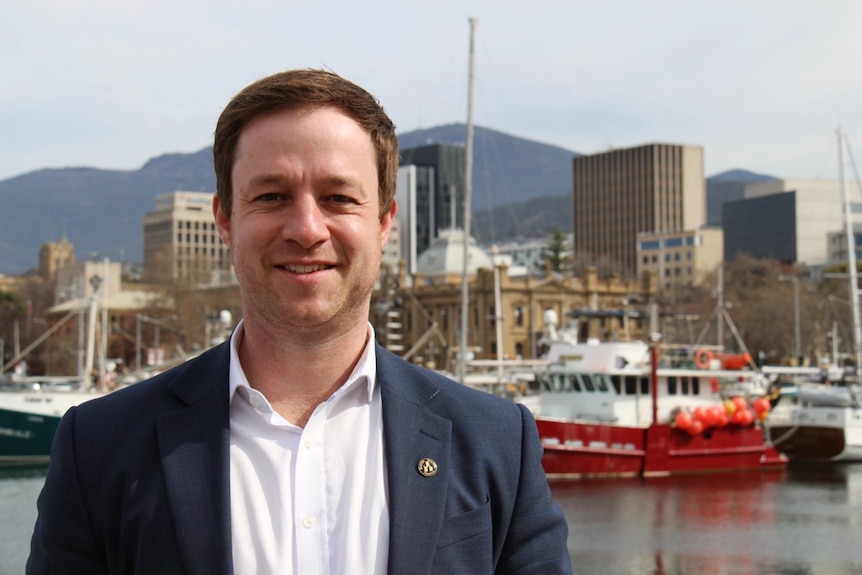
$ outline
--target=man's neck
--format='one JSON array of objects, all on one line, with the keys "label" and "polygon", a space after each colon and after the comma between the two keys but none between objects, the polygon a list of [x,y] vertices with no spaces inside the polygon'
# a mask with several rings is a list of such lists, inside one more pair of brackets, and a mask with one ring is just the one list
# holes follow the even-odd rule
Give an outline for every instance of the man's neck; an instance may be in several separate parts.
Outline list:
[{"label": "man's neck", "polygon": [[239,349],[240,362],[251,387],[261,392],[277,412],[290,422],[303,427],[316,407],[343,385],[361,357],[369,336],[367,324],[358,325],[349,331],[330,337],[312,337],[308,334],[295,334],[291,337],[276,337],[253,325],[246,325]]}]

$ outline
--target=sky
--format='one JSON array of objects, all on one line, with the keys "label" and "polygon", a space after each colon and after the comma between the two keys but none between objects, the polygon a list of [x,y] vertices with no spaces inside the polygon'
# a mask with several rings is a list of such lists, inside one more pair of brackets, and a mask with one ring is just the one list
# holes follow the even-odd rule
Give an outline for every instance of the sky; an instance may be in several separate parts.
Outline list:
[{"label": "sky", "polygon": [[7,0],[0,3],[0,181],[39,169],[83,166],[132,171],[160,154],[195,152],[210,145],[217,117],[230,98],[248,83],[275,72],[293,68],[327,68],[363,86],[379,99],[402,133],[467,120],[469,17],[476,18],[473,117],[476,125],[586,154],[656,142],[703,146],[706,176],[739,168],[783,178],[838,178],[837,128],[844,127],[850,146],[847,168],[860,165],[852,150],[862,150],[862,0],[529,0],[346,1],[237,0]]}]

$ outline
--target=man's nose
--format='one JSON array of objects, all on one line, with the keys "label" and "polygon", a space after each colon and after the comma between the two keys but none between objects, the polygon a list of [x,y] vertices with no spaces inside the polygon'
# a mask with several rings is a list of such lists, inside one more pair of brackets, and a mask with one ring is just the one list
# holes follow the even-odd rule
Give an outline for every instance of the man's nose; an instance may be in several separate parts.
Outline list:
[{"label": "man's nose", "polygon": [[287,219],[284,224],[282,231],[283,239],[295,242],[305,248],[309,248],[328,239],[329,233],[327,222],[327,215],[314,197],[310,195],[303,195],[294,202],[287,214]]}]

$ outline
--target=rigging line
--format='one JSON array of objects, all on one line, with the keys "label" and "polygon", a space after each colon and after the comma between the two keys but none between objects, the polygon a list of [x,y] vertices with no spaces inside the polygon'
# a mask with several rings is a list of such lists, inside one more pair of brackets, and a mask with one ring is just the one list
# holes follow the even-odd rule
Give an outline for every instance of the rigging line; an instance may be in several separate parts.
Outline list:
[{"label": "rigging line", "polygon": [[[497,207],[503,205],[509,205],[508,209],[517,232],[520,236],[522,232],[519,219],[510,204],[518,198],[513,198],[513,191],[508,180],[504,176],[505,172],[499,146],[499,141],[493,129],[480,129],[477,139],[481,149],[482,154],[477,154],[477,159],[481,161],[478,171],[485,173],[484,183],[485,211],[488,224],[489,237],[486,243],[494,243],[498,240],[497,236],[495,216]],[[481,77],[477,79],[479,99],[487,113],[486,126],[498,125],[492,121],[493,115],[485,95],[489,93],[495,95],[503,93],[496,81],[496,75],[491,62],[481,58],[483,70],[489,69]],[[500,189],[491,189],[492,175],[498,176]],[[482,90],[483,78],[489,78],[491,90]],[[478,39],[481,47],[485,47],[481,35]],[[508,124],[507,119],[503,117],[502,123],[505,128]],[[497,104],[500,111],[505,109]],[[507,136],[511,132],[507,130]],[[498,196],[502,195],[502,201]],[[492,157],[494,161],[492,167]],[[496,196],[498,201],[494,201]]]},{"label": "rigging line", "polygon": [[[440,105],[448,100],[445,95],[451,93],[453,109],[456,101],[460,103],[460,95],[456,96],[456,90],[459,95],[463,85],[459,71],[456,76],[455,63],[460,64],[463,52],[465,49],[463,39],[451,45],[450,53],[442,72],[437,81],[426,90],[422,90],[422,97],[416,100],[421,102],[418,109],[420,117],[426,112],[425,117],[433,120],[436,112],[445,107]],[[457,120],[445,121],[444,124],[457,123]],[[420,125],[416,129],[425,129]]]}]

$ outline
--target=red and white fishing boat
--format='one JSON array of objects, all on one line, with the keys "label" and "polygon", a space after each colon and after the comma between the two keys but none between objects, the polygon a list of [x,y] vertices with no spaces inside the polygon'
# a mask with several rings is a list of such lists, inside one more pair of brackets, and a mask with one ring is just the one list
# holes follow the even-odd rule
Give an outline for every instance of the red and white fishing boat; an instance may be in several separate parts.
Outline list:
[{"label": "red and white fishing boat", "polygon": [[739,369],[751,358],[720,356],[703,347],[692,353],[677,348],[676,353],[642,342],[598,342],[572,343],[557,341],[550,346],[547,366],[538,370],[523,401],[533,410],[545,450],[543,464],[549,478],[569,478],[625,476],[649,476],[689,473],[784,469],[788,460],[765,442],[761,423],[770,408],[764,396],[766,378],[753,369]]}]

